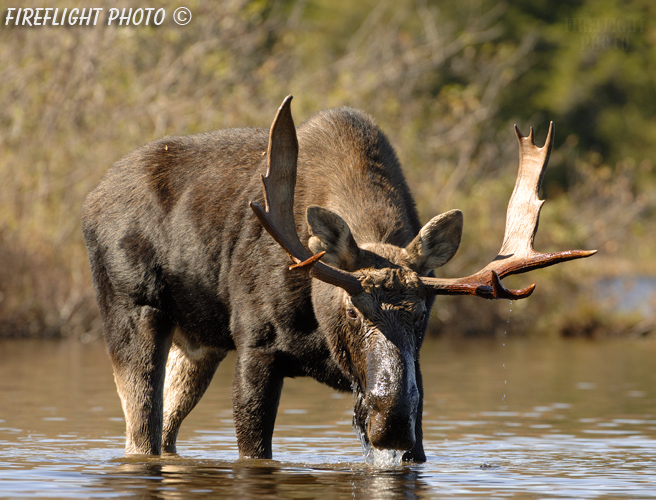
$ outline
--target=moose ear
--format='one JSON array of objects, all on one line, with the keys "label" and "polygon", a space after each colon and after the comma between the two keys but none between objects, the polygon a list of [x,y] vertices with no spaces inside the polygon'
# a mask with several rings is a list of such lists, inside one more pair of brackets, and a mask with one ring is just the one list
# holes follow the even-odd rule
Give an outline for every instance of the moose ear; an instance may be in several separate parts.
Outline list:
[{"label": "moose ear", "polygon": [[462,234],[463,220],[462,212],[458,210],[452,210],[432,218],[405,249],[410,261],[410,267],[420,274],[443,265],[453,257],[459,246]]},{"label": "moose ear", "polygon": [[327,255],[321,260],[326,263],[347,270],[354,270],[359,251],[358,247],[346,222],[337,214],[327,209],[317,206],[309,206],[306,213],[310,236],[308,245],[314,254],[325,251]]}]

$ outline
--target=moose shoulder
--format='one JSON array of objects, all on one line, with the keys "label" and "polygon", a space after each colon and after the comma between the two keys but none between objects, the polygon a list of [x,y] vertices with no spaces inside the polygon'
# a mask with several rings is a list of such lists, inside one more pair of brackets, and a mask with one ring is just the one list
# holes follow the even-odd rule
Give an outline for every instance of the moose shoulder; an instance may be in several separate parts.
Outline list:
[{"label": "moose shoulder", "polygon": [[434,294],[469,294],[487,298],[523,298],[534,289],[508,290],[499,282],[503,276],[589,255],[595,252],[569,251],[544,254],[532,249],[541,202],[536,195],[551,147],[552,127],[544,148],[518,133],[521,171],[508,209],[506,233],[500,255],[482,270],[466,278],[438,279],[430,271],[450,260],[459,246],[463,216],[456,210],[439,215],[422,227],[393,148],[371,117],[346,107],[322,112],[295,128],[287,97],[269,129],[236,129],[154,141],[119,160],[84,202],[82,223],[105,336],[126,421],[126,454],[175,453],[179,426],[202,396],[227,351],[237,351],[233,387],[233,412],[240,456],[268,458],[284,377],[309,376],[338,390],[354,392],[354,425],[366,446],[403,451],[405,460],[425,461],[421,427],[423,391],[418,356]]}]

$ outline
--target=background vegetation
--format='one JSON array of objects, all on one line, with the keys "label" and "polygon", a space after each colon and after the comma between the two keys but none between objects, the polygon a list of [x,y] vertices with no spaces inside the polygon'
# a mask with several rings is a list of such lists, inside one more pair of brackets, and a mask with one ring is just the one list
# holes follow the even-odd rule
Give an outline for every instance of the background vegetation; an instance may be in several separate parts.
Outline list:
[{"label": "background vegetation", "polygon": [[[536,243],[537,249],[599,248],[598,256],[512,279],[519,287],[535,281],[539,287],[531,299],[512,304],[465,298],[441,299],[433,315],[433,333],[445,335],[493,335],[503,333],[511,317],[513,334],[588,336],[647,334],[653,327],[652,307],[619,307],[619,300],[637,278],[656,284],[655,245],[656,174],[651,154],[656,141],[656,30],[653,25],[656,3],[647,0],[509,1],[365,0],[223,0],[219,2],[186,2],[194,17],[184,28],[171,22],[175,3],[154,1],[150,6],[167,8],[167,19],[160,27],[0,27],[0,336],[73,336],[88,340],[101,334],[79,222],[80,203],[111,164],[127,152],[157,137],[238,126],[268,126],[283,96],[294,94],[294,113],[298,122],[327,107],[347,105],[361,108],[375,116],[392,141],[404,165],[423,220],[454,207],[465,212],[465,234],[458,256],[440,272],[450,276],[473,272],[496,255],[503,233],[505,208],[516,176],[517,148],[511,124],[516,123],[525,134],[533,124],[540,144],[551,119],[556,123],[556,141],[544,187],[546,202]],[[54,0],[48,6],[73,8],[77,2]],[[3,18],[7,7],[16,5],[0,1]]]}]

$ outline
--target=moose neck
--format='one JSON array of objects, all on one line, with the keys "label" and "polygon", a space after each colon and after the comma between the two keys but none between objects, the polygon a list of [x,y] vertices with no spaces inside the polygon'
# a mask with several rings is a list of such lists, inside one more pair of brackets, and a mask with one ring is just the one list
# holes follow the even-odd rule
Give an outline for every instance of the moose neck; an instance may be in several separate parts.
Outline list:
[{"label": "moose neck", "polygon": [[313,204],[322,206],[337,213],[346,221],[358,243],[382,242],[402,246],[410,242],[420,229],[419,219],[408,187],[393,149],[372,118],[362,112],[343,108],[339,110],[329,110],[314,116],[298,128],[299,150],[299,173],[297,181],[297,220],[303,220],[305,207]]}]

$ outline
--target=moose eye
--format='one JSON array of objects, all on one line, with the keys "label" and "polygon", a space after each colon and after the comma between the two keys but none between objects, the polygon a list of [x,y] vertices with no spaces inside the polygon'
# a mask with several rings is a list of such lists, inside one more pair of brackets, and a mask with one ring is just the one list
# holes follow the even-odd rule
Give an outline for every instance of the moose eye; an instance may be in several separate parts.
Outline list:
[{"label": "moose eye", "polygon": [[349,320],[356,320],[358,319],[358,315],[356,310],[352,307],[347,307],[346,310],[346,315]]},{"label": "moose eye", "polygon": [[417,323],[421,325],[424,321],[426,317],[427,313],[426,308],[424,307],[421,312],[418,319]]}]

